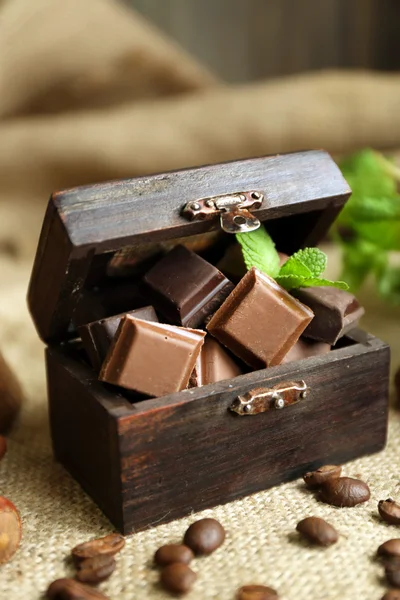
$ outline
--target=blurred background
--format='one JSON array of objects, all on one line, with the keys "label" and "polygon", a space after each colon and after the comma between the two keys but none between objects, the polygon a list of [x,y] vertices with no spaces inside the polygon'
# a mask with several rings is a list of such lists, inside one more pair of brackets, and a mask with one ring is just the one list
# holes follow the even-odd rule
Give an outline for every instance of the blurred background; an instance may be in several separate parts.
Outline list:
[{"label": "blurred background", "polygon": [[241,82],[316,69],[335,67],[353,67],[388,70],[397,70],[400,65],[400,44],[399,37],[400,3],[396,0],[218,0],[211,1],[187,0],[125,0],[126,4],[150,19],[226,81]]}]

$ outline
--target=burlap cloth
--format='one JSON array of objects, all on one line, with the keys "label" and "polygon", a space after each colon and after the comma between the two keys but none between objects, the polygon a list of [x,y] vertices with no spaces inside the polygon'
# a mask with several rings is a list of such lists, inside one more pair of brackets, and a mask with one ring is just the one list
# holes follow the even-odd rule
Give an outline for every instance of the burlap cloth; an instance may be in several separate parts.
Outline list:
[{"label": "burlap cloth", "polygon": [[[25,305],[25,294],[45,203],[51,190],[82,183],[238,157],[318,146],[336,153],[368,144],[383,148],[400,147],[400,76],[359,73],[329,73],[303,76],[233,88],[218,83],[215,77],[135,15],[109,0],[2,0],[0,7],[0,348],[17,371],[27,397],[19,422],[10,436],[9,452],[0,465],[0,492],[14,501],[23,518],[23,542],[14,560],[0,568],[0,599],[39,599],[51,580],[73,572],[65,559],[74,544],[113,530],[109,522],[79,487],[53,459],[49,440],[42,346],[37,337]],[[235,589],[246,582],[274,585],[287,600],[379,598],[383,592],[380,567],[372,560],[377,546],[387,538],[396,536],[396,528],[381,523],[377,517],[377,500],[391,496],[400,498],[399,415],[392,411],[388,446],[384,452],[346,464],[345,473],[362,477],[371,486],[372,498],[368,503],[352,509],[338,509],[318,503],[298,481],[201,513],[217,517],[228,530],[226,544],[209,557],[193,562],[199,578],[188,599],[233,598]],[[101,588],[114,599],[163,598],[167,595],[157,587],[157,572],[150,567],[153,553],[161,543],[179,541],[188,524],[200,514],[127,537],[126,547],[119,557],[117,572]],[[400,364],[399,310],[382,305],[368,285],[360,297],[367,309],[364,327],[392,344],[393,364]],[[298,520],[312,514],[328,518],[342,534],[338,544],[327,550],[313,549],[299,543],[293,532]],[[338,256],[330,249],[331,271],[337,271]]]}]

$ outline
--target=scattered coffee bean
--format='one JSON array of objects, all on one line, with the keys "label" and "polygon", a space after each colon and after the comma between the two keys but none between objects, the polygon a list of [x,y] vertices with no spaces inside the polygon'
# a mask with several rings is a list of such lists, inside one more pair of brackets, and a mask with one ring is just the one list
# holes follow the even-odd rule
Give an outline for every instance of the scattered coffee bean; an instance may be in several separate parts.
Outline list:
[{"label": "scattered coffee bean", "polygon": [[5,437],[0,435],[0,460],[3,458],[6,453],[7,449],[7,441]]},{"label": "scattered coffee bean", "polygon": [[397,566],[390,565],[386,565],[385,568],[385,573],[386,579],[391,586],[398,588],[400,587],[400,571]]},{"label": "scattered coffee bean", "polygon": [[169,544],[160,547],[156,552],[154,558],[156,564],[160,566],[164,566],[168,565],[172,563],[180,563],[189,564],[194,557],[194,555],[192,551],[189,547],[182,544]]},{"label": "scattered coffee bean", "polygon": [[328,479],[323,485],[320,492],[320,496],[323,501],[329,504],[340,507],[352,507],[356,505],[367,501],[370,497],[370,491],[368,485],[361,480],[348,477],[340,477],[338,478]]},{"label": "scattered coffee bean", "polygon": [[394,499],[388,498],[387,500],[383,500],[379,501],[378,506],[378,510],[380,515],[382,519],[388,523],[393,524],[400,524],[400,505]]},{"label": "scattered coffee bean", "polygon": [[22,531],[21,523],[19,514],[15,506],[11,501],[4,497],[0,496],[0,564],[6,563],[10,560],[17,550],[21,539]]},{"label": "scattered coffee bean", "polygon": [[330,546],[338,541],[338,534],[334,527],[321,518],[315,517],[309,517],[302,520],[298,523],[296,528],[308,541],[323,546]]},{"label": "scattered coffee bean", "polygon": [[237,594],[237,600],[278,600],[278,596],[277,592],[273,589],[269,587],[261,585],[245,585],[238,589]]},{"label": "scattered coffee bean", "polygon": [[328,479],[340,477],[342,468],[337,465],[326,465],[319,468],[314,471],[306,473],[303,477],[305,483],[308,487],[312,489],[317,488],[323,485]]},{"label": "scattered coffee bean", "polygon": [[385,593],[381,600],[400,600],[400,590],[398,589],[392,589]]},{"label": "scattered coffee bean", "polygon": [[172,563],[162,569],[160,579],[162,586],[167,590],[173,593],[180,594],[185,594],[190,590],[197,578],[197,574],[190,569],[186,564],[180,563]]},{"label": "scattered coffee bean", "polygon": [[377,554],[378,556],[383,558],[400,557],[400,539],[396,538],[387,541],[382,544],[378,547]]},{"label": "scattered coffee bean", "polygon": [[101,554],[100,555],[82,560],[77,567],[78,571],[76,577],[78,581],[90,584],[96,584],[106,580],[114,571],[116,567],[116,562],[112,556]]},{"label": "scattered coffee bean", "polygon": [[89,587],[72,579],[67,578],[63,578],[57,580],[50,584],[46,593],[47,600],[109,600],[107,596],[106,596],[96,589]]},{"label": "scattered coffee bean", "polygon": [[72,555],[76,563],[79,563],[82,559],[92,558],[99,555],[107,555],[112,556],[118,553],[125,545],[125,540],[123,536],[115,533],[101,538],[89,541],[81,544],[72,549]]},{"label": "scattered coffee bean", "polygon": [[221,524],[216,520],[212,518],[204,518],[192,524],[187,530],[184,537],[184,543],[192,549],[195,555],[206,555],[210,554],[220,546],[221,546],[225,539],[225,531]]}]

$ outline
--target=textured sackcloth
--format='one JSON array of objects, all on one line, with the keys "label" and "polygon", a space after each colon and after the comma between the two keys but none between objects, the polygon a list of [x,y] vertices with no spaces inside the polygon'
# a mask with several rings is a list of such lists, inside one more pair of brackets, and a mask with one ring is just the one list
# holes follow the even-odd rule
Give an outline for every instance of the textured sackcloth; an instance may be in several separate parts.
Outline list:
[{"label": "textured sackcloth", "polygon": [[[10,436],[9,451],[0,465],[0,492],[15,502],[23,518],[23,542],[12,562],[0,567],[0,600],[38,600],[51,580],[73,573],[65,560],[72,545],[112,531],[112,527],[88,497],[52,458],[48,429],[42,346],[38,339],[25,306],[26,289],[45,204],[52,190],[84,183],[257,154],[317,146],[340,152],[366,144],[387,148],[400,146],[399,76],[357,73],[331,73],[307,75],[245,86],[226,87],[171,42],[125,8],[109,0],[0,0],[0,348],[21,379],[27,398],[20,420]],[[387,538],[396,536],[396,529],[380,522],[376,516],[376,501],[391,495],[399,498],[399,416],[392,411],[389,442],[386,452],[346,464],[346,473],[363,477],[371,486],[372,500],[363,506],[341,510],[317,503],[298,481],[201,513],[217,517],[228,530],[226,544],[212,555],[192,563],[200,577],[187,599],[232,599],[238,585],[257,582],[275,586],[286,600],[380,598],[382,569],[371,560],[377,546]],[[179,541],[185,529],[198,515],[129,536],[114,575],[102,587],[115,600],[168,597],[156,585],[158,573],[150,567],[153,553],[161,543]],[[392,344],[395,365],[400,363],[399,311],[383,306],[368,289],[361,298],[367,309],[365,327]],[[293,531],[298,520],[313,513],[329,519],[342,534],[339,543],[328,550],[312,549],[298,543]]]}]

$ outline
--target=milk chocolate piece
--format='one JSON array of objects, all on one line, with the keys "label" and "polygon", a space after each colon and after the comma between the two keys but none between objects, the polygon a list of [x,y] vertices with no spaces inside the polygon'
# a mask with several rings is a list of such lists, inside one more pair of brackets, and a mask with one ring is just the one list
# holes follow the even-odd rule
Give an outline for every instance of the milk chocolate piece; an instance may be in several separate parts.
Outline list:
[{"label": "milk chocolate piece", "polygon": [[232,378],[242,374],[242,370],[228,353],[223,348],[217,341],[208,335],[205,340],[199,356],[196,361],[194,369],[190,378],[190,387],[198,387],[223,380]]},{"label": "milk chocolate piece", "polygon": [[200,352],[206,333],[202,331],[145,321],[127,315],[122,319],[101,370],[99,379],[118,386],[152,396],[160,396],[182,390],[186,388],[196,360]]},{"label": "milk chocolate piece", "polygon": [[297,300],[271,278],[253,267],[242,279],[224,303],[211,319],[207,326],[208,331],[246,363],[256,368],[260,368],[279,364],[295,343],[313,317],[312,311]]},{"label": "milk chocolate piece", "polygon": [[296,343],[283,358],[282,363],[286,363],[308,358],[315,356],[322,355],[327,353],[331,350],[331,346],[323,342],[314,341],[314,340],[299,339]]},{"label": "milk chocolate piece", "polygon": [[197,328],[201,326],[209,315],[216,311],[232,290],[234,286],[217,268],[183,246],[176,246],[145,275],[144,280],[148,290],[150,301],[155,307],[169,322],[187,327]]},{"label": "milk chocolate piece", "polygon": [[146,321],[159,322],[154,309],[151,305],[125,313],[124,313],[107,318],[92,322],[78,328],[78,333],[80,334],[84,348],[94,369],[99,370],[105,358],[122,318],[127,314]]},{"label": "milk chocolate piece", "polygon": [[346,291],[331,287],[311,287],[294,290],[293,295],[306,305],[309,306],[314,313],[314,318],[302,335],[306,337],[333,345],[344,335],[349,331],[357,326],[359,320],[364,314],[364,309],[353,295]]}]

